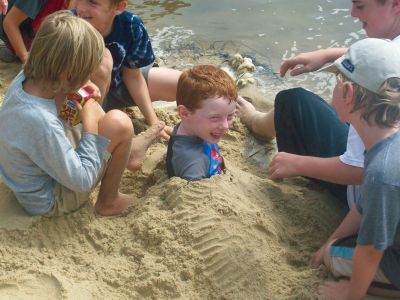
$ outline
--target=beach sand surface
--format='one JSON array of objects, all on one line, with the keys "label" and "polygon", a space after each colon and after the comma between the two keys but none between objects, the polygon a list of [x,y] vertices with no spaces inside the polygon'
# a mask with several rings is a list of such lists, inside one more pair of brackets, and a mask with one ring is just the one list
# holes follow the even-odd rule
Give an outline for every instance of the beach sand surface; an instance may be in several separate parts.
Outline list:
[{"label": "beach sand surface", "polygon": [[[28,216],[19,205],[10,190],[1,181],[0,186],[0,299],[214,299],[319,299],[315,292],[318,283],[330,277],[325,268],[312,269],[309,265],[310,258],[340,222],[345,213],[342,205],[325,191],[306,179],[296,178],[275,182],[268,179],[266,168],[270,157],[276,151],[274,143],[266,144],[255,139],[236,117],[232,129],[222,139],[220,147],[227,166],[225,174],[195,182],[188,182],[179,178],[168,178],[165,164],[166,144],[159,140],[150,147],[141,170],[135,173],[125,172],[120,190],[135,197],[135,205],[126,215],[119,217],[99,217],[94,214],[92,202],[96,199],[97,189],[89,203],[76,212],[66,216],[50,218]],[[21,67],[17,64],[0,64],[0,101],[4,98],[5,89]],[[159,118],[173,127],[179,120],[173,107],[162,107],[155,110]],[[265,108],[271,106],[271,99],[266,99],[251,88],[242,90],[242,94],[251,95],[257,105]],[[143,117],[137,109],[128,110],[137,132],[146,128]],[[221,59],[198,57],[188,63],[208,63],[221,64]]]}]

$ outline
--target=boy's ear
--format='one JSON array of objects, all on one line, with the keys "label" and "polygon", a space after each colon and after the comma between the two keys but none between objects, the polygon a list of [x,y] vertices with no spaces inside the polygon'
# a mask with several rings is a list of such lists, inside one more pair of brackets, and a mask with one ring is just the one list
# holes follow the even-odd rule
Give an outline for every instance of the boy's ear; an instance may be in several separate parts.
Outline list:
[{"label": "boy's ear", "polygon": [[344,93],[344,100],[346,105],[349,106],[353,107],[354,103],[355,89],[353,84],[349,83],[347,83],[344,88],[345,88]]},{"label": "boy's ear", "polygon": [[186,106],[182,105],[178,105],[177,108],[178,113],[181,118],[181,119],[185,119],[190,116],[191,113],[190,112],[187,108]]},{"label": "boy's ear", "polygon": [[121,1],[116,5],[115,10],[116,14],[118,15],[120,14],[126,9],[127,5],[127,1]]},{"label": "boy's ear", "polygon": [[393,0],[392,5],[393,11],[395,15],[399,15],[400,13],[400,0]]}]

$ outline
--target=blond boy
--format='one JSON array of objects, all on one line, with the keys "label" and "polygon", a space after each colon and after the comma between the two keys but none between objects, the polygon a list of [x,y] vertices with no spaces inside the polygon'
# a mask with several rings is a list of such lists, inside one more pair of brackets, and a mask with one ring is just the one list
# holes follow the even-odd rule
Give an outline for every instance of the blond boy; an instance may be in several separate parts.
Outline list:
[{"label": "blond boy", "polygon": [[[103,57],[104,43],[100,34],[87,22],[73,15],[69,12],[63,11],[50,15],[42,25],[35,38],[27,62],[9,87],[0,111],[0,173],[4,182],[10,187],[19,202],[30,215],[60,215],[74,211],[86,203],[91,192],[101,179],[101,187],[95,207],[96,212],[101,215],[116,215],[126,210],[131,202],[131,198],[118,192],[119,183],[131,151],[133,129],[131,121],[125,114],[117,110],[105,113],[98,102],[93,99],[88,100],[83,107],[77,104],[82,122],[81,126],[71,128],[59,118],[59,113],[67,94],[86,84],[91,74],[99,65]],[[86,86],[90,91],[96,93],[94,86]]]},{"label": "blond boy", "polygon": [[364,177],[360,189],[360,198],[334,233],[314,256],[312,262],[316,267],[323,262],[337,277],[349,277],[350,281],[329,282],[321,285],[317,291],[329,299],[361,299],[366,293],[372,282],[376,282],[387,287],[391,287],[395,290],[383,290],[386,295],[400,296],[400,161],[398,153],[400,146],[400,47],[390,41],[370,38],[360,41],[352,45],[347,52],[330,66],[322,70],[337,73],[337,81],[332,98],[332,104],[341,121],[350,123],[361,137],[366,149]]}]

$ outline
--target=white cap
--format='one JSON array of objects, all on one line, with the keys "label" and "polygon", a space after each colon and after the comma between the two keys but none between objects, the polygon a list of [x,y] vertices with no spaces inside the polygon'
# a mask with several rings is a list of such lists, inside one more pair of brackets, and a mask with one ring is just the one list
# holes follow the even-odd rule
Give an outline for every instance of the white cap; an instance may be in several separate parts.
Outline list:
[{"label": "white cap", "polygon": [[322,68],[319,71],[333,72],[334,73],[340,72],[352,81],[368,90],[378,94],[381,86],[387,79],[395,77],[400,78],[400,45],[391,41],[387,40],[372,38],[368,38],[359,41],[350,46],[347,52],[330,65]]}]

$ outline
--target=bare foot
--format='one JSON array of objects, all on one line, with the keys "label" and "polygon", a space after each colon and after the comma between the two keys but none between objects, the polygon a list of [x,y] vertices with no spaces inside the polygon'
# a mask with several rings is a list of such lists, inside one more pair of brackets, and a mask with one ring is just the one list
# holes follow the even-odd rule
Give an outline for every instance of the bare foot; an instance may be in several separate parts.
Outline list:
[{"label": "bare foot", "polygon": [[171,134],[172,136],[173,128],[169,126],[165,126],[160,135],[162,139],[163,139],[167,142],[169,141]]},{"label": "bare foot", "polygon": [[136,136],[132,140],[132,144],[131,153],[127,165],[127,169],[131,171],[135,171],[139,169],[143,162],[145,157],[146,152],[150,145],[159,137],[160,137],[162,132],[165,127],[165,123],[161,121],[157,123],[152,125],[145,131]]},{"label": "bare foot", "polygon": [[114,216],[124,214],[133,204],[132,197],[128,195],[124,194],[118,192],[118,194],[116,198],[109,204],[104,204],[103,202],[105,201],[98,200],[95,204],[95,210],[98,215],[105,216]]},{"label": "bare foot", "polygon": [[243,123],[247,126],[251,128],[251,124],[254,117],[258,114],[262,114],[263,113],[257,111],[253,105],[253,104],[243,98],[244,97],[239,96],[238,99],[236,106],[237,111],[238,115]]},{"label": "bare foot", "polygon": [[255,137],[264,141],[268,142],[276,136],[274,121],[274,110],[272,109],[267,113],[256,110],[254,106],[248,101],[241,97],[239,97],[236,106],[238,115],[243,123],[248,127]]}]

